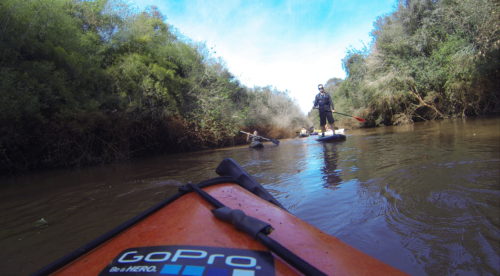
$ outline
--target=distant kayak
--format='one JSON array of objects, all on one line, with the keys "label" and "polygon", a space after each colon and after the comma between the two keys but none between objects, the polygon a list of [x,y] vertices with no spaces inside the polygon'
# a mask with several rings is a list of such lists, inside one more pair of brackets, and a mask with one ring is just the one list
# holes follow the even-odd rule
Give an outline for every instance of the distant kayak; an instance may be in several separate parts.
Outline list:
[{"label": "distant kayak", "polygon": [[352,247],[335,237],[329,235],[289,213],[278,201],[232,159],[224,159],[215,171],[222,177],[210,179],[197,184],[188,183],[179,189],[179,193],[169,198],[106,234],[40,270],[34,275],[302,275],[406,275],[406,274]]},{"label": "distant kayak", "polygon": [[[251,137],[251,142],[249,146],[250,148],[257,149],[263,148],[264,146],[262,142],[265,141],[271,141],[273,144],[278,145],[279,145],[280,141],[276,139],[263,137],[255,134],[250,133],[243,131],[239,131],[239,132],[247,135],[247,142]],[[253,132],[256,133],[258,132]]]},{"label": "distant kayak", "polygon": [[342,134],[333,134],[333,135],[319,136],[320,137],[316,139],[316,141],[323,142],[327,142],[342,141],[346,140],[346,136]]},{"label": "distant kayak", "polygon": [[257,149],[262,148],[264,147],[263,143],[259,141],[252,141],[249,146],[251,148]]}]

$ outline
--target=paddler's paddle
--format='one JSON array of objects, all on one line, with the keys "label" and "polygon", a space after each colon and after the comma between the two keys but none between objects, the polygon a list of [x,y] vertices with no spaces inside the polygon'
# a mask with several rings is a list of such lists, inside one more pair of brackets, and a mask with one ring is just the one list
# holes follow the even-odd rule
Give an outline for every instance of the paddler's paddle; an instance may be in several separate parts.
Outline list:
[{"label": "paddler's paddle", "polygon": [[351,117],[361,122],[365,122],[366,120],[362,118],[355,116],[350,115],[334,111],[336,112],[333,113],[335,113],[346,116]]},{"label": "paddler's paddle", "polygon": [[241,131],[239,132],[245,134],[246,134],[252,137],[256,137],[267,141],[271,141],[273,143],[277,145],[279,145],[280,141],[276,139],[264,138],[266,137],[258,136],[257,134],[257,136],[247,132]]}]

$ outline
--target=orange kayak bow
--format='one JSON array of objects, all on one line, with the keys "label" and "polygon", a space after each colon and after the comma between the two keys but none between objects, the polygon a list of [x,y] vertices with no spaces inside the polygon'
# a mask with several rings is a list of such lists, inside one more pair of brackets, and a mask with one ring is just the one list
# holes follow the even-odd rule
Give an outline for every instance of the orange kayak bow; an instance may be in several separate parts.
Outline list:
[{"label": "orange kayak bow", "polygon": [[35,275],[228,275],[241,276],[264,275],[407,275],[402,272],[348,245],[337,238],[327,234],[291,214],[258,183],[235,162],[231,159],[225,159],[216,170],[221,177],[208,180],[195,185],[188,184],[181,188],[179,193],[168,199],[85,246],[38,271]]}]

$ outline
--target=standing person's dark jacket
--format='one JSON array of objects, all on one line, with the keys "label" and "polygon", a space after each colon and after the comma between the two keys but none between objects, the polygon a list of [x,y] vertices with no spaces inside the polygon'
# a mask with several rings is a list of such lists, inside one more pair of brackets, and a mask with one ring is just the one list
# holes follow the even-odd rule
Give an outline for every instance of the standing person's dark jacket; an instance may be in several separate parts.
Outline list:
[{"label": "standing person's dark jacket", "polygon": [[334,106],[330,96],[328,93],[318,93],[315,98],[314,104],[314,108],[318,108],[319,111],[324,111],[329,112],[334,109]]}]

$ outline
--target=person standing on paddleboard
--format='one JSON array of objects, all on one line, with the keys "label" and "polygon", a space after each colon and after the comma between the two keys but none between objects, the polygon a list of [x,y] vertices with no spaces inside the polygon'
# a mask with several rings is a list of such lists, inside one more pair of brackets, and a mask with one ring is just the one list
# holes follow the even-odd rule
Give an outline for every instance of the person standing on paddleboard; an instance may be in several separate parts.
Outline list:
[{"label": "person standing on paddleboard", "polygon": [[327,120],[331,130],[334,131],[334,119],[332,113],[335,112],[333,102],[330,95],[326,93],[322,84],[319,84],[318,87],[319,92],[316,96],[314,102],[313,109],[315,108],[319,110],[320,123],[322,131],[322,135],[324,138],[326,130],[325,127]]}]

